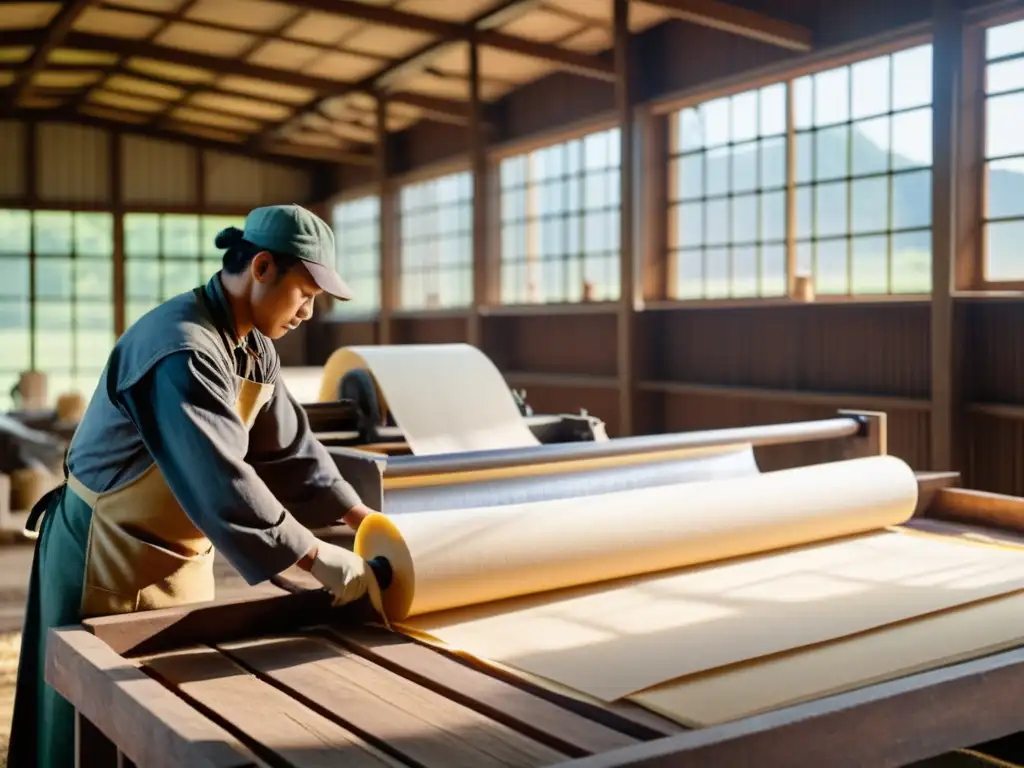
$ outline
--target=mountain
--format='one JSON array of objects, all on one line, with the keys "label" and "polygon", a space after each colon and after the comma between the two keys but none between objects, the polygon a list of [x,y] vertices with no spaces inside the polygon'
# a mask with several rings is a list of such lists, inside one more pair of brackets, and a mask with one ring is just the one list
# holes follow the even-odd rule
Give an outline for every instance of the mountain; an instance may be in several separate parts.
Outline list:
[{"label": "mountain", "polygon": [[[888,291],[888,230],[913,230],[892,235],[892,288],[894,292],[928,292],[930,283],[931,170],[903,155],[893,152],[891,184],[888,174],[890,154],[855,126],[849,142],[844,127],[799,135],[797,154],[797,218],[798,268],[811,268],[811,235],[818,237],[815,282],[819,292],[848,292],[846,232],[853,233],[853,287],[855,292]],[[682,280],[683,295],[730,295],[729,284],[741,283],[741,290],[756,294],[756,259],[742,247],[734,253],[730,280],[727,251],[717,247],[725,243],[753,243],[759,240],[782,243],[785,223],[784,194],[785,146],[782,138],[763,141],[761,149],[714,149],[680,159],[678,177],[682,198],[700,196],[702,189],[710,196],[740,190],[731,207],[724,201],[690,204],[678,215],[682,246],[712,246],[702,262],[683,253],[678,262],[691,280]],[[1017,200],[1024,200],[1024,174],[996,168],[989,173],[988,193],[993,215],[1021,211]],[[993,261],[1024,271],[1024,262],[1018,255],[1020,234],[998,226],[989,228],[989,252],[995,254]],[[766,254],[777,258],[763,266],[777,289],[783,284],[777,246]],[[763,193],[759,224],[756,192],[761,170],[763,187],[776,190]],[[708,266],[707,281],[700,281],[700,265]],[[851,167],[853,179],[847,184],[845,178]]]}]

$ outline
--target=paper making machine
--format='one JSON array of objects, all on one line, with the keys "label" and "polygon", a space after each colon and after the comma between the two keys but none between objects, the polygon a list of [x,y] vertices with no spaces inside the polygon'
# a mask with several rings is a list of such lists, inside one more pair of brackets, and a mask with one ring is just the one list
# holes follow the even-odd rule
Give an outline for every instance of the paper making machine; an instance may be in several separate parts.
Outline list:
[{"label": "paper making machine", "polygon": [[[368,363],[352,367],[333,365],[330,360],[324,368],[282,369],[282,376],[304,409],[312,429],[323,445],[352,447],[392,455],[414,453],[407,440],[403,427],[383,392],[378,376]],[[526,390],[506,389],[527,427],[540,444],[607,440],[604,422],[581,409],[579,413],[549,414],[536,414],[528,403]],[[430,354],[430,350],[465,345],[422,345],[399,348],[417,357]],[[482,354],[478,353],[483,360],[490,363]]]},{"label": "paper making machine", "polygon": [[[843,412],[835,419],[755,427],[609,439],[600,420],[591,416],[557,417],[569,439],[543,439],[554,434],[526,413],[490,360],[474,347],[458,344],[387,347],[357,347],[341,349],[326,365],[320,392],[322,398],[343,392],[345,400],[319,403],[308,409],[312,423],[329,410],[346,413],[351,422],[371,420],[376,425],[393,418],[392,424],[377,427],[378,439],[391,435],[381,429],[395,429],[406,450],[382,450],[380,444],[325,441],[332,456],[367,504],[388,514],[526,503],[642,489],[678,483],[751,476],[760,472],[754,453],[755,446],[832,440],[835,459],[885,454],[885,414]],[[330,433],[314,428],[322,440]],[[351,431],[366,435],[366,428]]]}]

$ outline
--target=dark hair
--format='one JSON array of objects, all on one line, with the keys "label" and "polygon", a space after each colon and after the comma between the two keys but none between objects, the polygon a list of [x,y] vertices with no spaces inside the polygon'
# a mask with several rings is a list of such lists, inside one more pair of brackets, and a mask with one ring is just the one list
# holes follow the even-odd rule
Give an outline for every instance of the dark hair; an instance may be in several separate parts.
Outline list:
[{"label": "dark hair", "polygon": [[258,253],[265,250],[271,255],[279,275],[284,274],[299,262],[298,258],[292,255],[273,252],[259,247],[244,239],[242,230],[235,227],[229,227],[219,232],[215,239],[215,247],[226,249],[222,260],[223,270],[229,274],[240,274],[249,268],[249,265]]}]

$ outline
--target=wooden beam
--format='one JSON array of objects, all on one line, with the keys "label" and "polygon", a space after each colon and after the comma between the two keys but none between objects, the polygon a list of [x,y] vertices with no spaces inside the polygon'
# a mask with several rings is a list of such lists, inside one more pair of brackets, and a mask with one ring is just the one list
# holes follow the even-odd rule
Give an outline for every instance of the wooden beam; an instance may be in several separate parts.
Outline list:
[{"label": "wooden beam", "polygon": [[578,74],[610,81],[614,79],[612,67],[596,57],[488,29],[481,29],[471,24],[459,24],[398,10],[393,7],[367,4],[353,0],[292,0],[291,5],[309,10],[339,15],[389,27],[401,28],[436,35],[448,42],[457,41],[474,42],[478,44],[546,61],[568,71]]},{"label": "wooden beam", "polygon": [[634,433],[633,415],[636,359],[635,353],[636,281],[633,238],[634,216],[635,131],[633,109],[634,92],[631,84],[629,12],[628,0],[613,0],[613,45],[616,74],[615,98],[620,128],[620,209],[619,238],[620,266],[620,291],[617,320],[617,365],[619,404],[619,434],[624,437]]},{"label": "wooden beam", "polygon": [[963,49],[960,11],[957,0],[933,0],[933,46],[932,67],[933,89],[932,124],[933,149],[932,190],[932,293],[931,316],[931,470],[956,470],[957,416],[959,393],[955,348],[955,329],[953,292],[955,284],[955,251],[957,240],[957,205],[956,176],[960,93]]},{"label": "wooden beam", "polygon": [[812,50],[813,33],[805,27],[773,18],[720,0],[644,0],[645,4],[653,6],[671,14],[673,18],[706,27],[716,29],[790,50],[804,52]]},{"label": "wooden beam", "polygon": [[[211,71],[216,73],[236,75],[309,89],[326,96],[337,96],[355,92],[368,92],[359,84],[349,84],[328,79],[262,66],[227,58],[191,52],[154,43],[136,45],[129,41],[87,33],[74,32],[69,34],[65,43],[68,47],[162,60],[167,62]],[[464,103],[446,99],[418,94],[392,93],[390,97],[391,101],[416,107],[431,114],[441,114],[464,119],[468,109]],[[20,45],[31,36],[5,35],[0,38],[0,45]],[[3,42],[4,36],[11,42]]]},{"label": "wooden beam", "polygon": [[31,92],[33,77],[42,70],[53,50],[61,46],[76,21],[94,0],[73,0],[72,2],[64,3],[44,33],[44,39],[35,49],[25,68],[20,73],[12,87],[15,91],[14,102],[18,103]]}]

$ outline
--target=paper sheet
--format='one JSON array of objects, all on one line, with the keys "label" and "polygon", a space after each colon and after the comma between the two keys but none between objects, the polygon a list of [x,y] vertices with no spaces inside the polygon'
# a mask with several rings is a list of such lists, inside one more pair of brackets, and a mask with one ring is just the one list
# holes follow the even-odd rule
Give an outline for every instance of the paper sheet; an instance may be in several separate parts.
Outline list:
[{"label": "paper sheet", "polygon": [[321,400],[336,399],[338,384],[347,371],[363,367],[371,372],[382,395],[414,454],[421,455],[535,446],[539,444],[520,413],[509,388],[497,368],[479,349],[467,344],[428,344],[422,345],[368,346],[345,347],[334,352],[325,364],[320,395]]},{"label": "paper sheet", "polygon": [[[448,646],[604,700],[613,700],[686,676],[838,638],[1024,588],[1024,556],[1020,552],[947,541],[942,538],[876,530],[909,519],[916,502],[917,484],[911,469],[894,457],[875,457],[743,478],[479,510],[459,510],[365,520],[356,536],[356,551],[365,557],[387,555],[395,571],[395,581],[384,594],[385,612],[405,630],[430,636]],[[683,569],[679,567],[810,543],[817,543],[772,554]]]},{"label": "paper sheet", "polygon": [[769,658],[718,670],[661,686],[629,697],[632,701],[692,728],[721,723],[978,657],[1017,646],[1024,641],[1024,593],[1018,592],[878,629],[863,634]]}]

